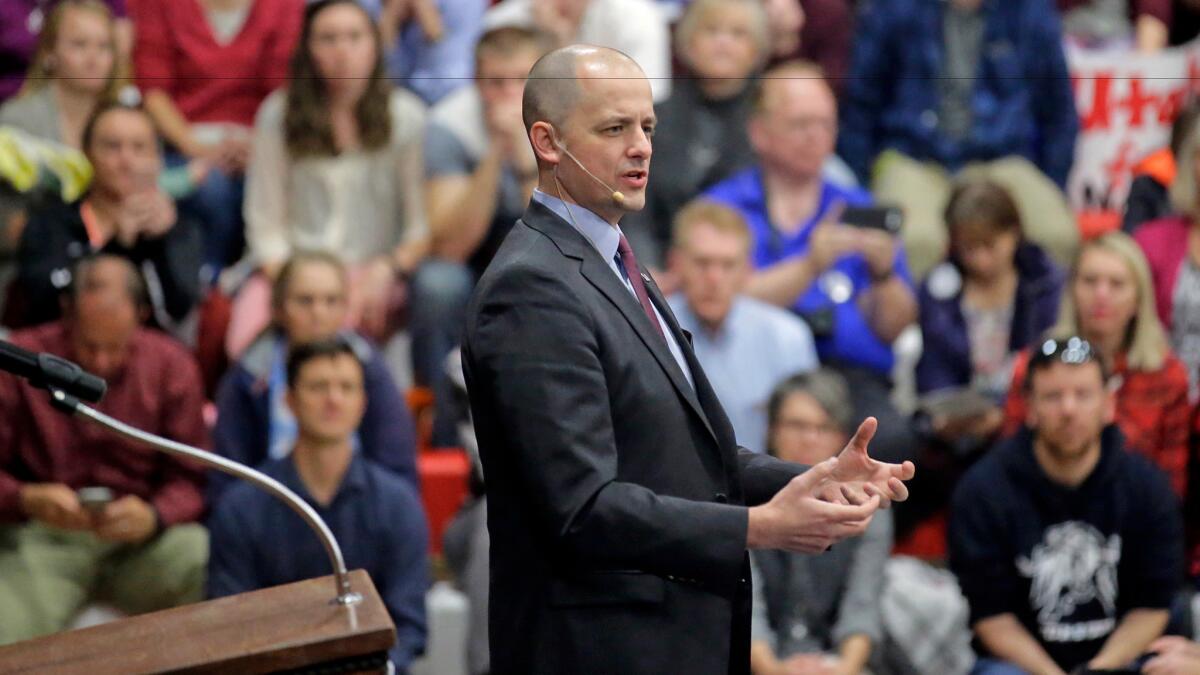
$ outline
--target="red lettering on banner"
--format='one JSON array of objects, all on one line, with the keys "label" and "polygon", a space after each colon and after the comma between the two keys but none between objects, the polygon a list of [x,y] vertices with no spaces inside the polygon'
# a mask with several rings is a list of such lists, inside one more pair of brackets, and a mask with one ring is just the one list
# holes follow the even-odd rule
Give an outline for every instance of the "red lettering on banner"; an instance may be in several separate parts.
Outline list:
[{"label": "red lettering on banner", "polygon": [[1105,129],[1111,126],[1111,109],[1110,96],[1114,77],[1111,72],[1096,72],[1094,77],[1083,77],[1078,79],[1086,87],[1090,86],[1092,92],[1090,109],[1079,111],[1083,131],[1090,131],[1098,128]]},{"label": "red lettering on banner", "polygon": [[1158,107],[1159,97],[1151,93],[1146,95],[1143,91],[1143,80],[1141,75],[1137,74],[1128,76],[1128,94],[1117,103],[1117,107],[1128,112],[1128,126],[1134,128],[1142,127],[1144,123],[1144,113],[1147,106]]},{"label": "red lettering on banner", "polygon": [[1127,138],[1122,141],[1112,159],[1103,166],[1110,192],[1116,186],[1122,186],[1127,182],[1136,163],[1132,157],[1133,149],[1133,143]]}]

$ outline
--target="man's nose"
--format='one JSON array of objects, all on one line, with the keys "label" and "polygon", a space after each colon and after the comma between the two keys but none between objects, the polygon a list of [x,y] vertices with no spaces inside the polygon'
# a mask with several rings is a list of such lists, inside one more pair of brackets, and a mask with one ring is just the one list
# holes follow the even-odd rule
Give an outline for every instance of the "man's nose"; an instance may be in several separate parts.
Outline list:
[{"label": "man's nose", "polygon": [[635,133],[635,137],[626,155],[631,158],[648,160],[652,153],[652,144],[650,135],[640,128]]}]

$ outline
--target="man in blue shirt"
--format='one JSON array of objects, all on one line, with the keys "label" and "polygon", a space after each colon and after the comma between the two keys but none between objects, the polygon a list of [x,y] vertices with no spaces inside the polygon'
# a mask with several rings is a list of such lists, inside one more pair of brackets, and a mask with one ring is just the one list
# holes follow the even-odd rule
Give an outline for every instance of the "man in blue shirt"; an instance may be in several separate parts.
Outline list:
[{"label": "man in blue shirt", "polygon": [[870,195],[862,190],[836,185],[822,176],[822,167],[832,154],[837,134],[837,110],[833,93],[814,65],[792,61],[764,72],[748,126],[758,164],[712,187],[705,196],[734,208],[746,219],[753,237],[752,258],[756,271],[747,284],[747,294],[797,312],[810,324],[821,361],[839,368],[850,382],[859,414],[879,416],[882,435],[873,445],[889,462],[912,450],[912,440],[901,417],[890,405],[890,374],[893,364],[892,343],[916,318],[917,304],[903,249],[897,239],[881,230],[848,226],[837,222],[843,208],[870,204]]},{"label": "man in blue shirt", "polygon": [[795,314],[741,294],[749,274],[750,233],[742,217],[730,207],[700,199],[684,207],[675,217],[673,247],[670,253],[671,270],[679,277],[681,291],[668,300],[682,328],[692,333],[692,346],[733,426],[738,444],[756,452],[766,452],[767,402],[777,383],[796,373],[813,370],[818,364],[811,331]]},{"label": "man in blue shirt", "polygon": [[[429,584],[427,526],[419,497],[409,482],[354,452],[352,439],[366,407],[363,367],[349,343],[337,338],[294,346],[287,363],[288,403],[297,418],[298,436],[290,457],[269,461],[259,468],[300,495],[322,516],[341,545],[348,568],[363,568],[370,574],[396,626],[397,641],[388,656],[402,674],[424,650],[426,637],[425,593]],[[328,560],[319,539],[291,509],[256,487],[245,483],[230,487],[215,505],[210,524],[211,552],[208,577],[208,596],[219,597],[329,574]]]}]

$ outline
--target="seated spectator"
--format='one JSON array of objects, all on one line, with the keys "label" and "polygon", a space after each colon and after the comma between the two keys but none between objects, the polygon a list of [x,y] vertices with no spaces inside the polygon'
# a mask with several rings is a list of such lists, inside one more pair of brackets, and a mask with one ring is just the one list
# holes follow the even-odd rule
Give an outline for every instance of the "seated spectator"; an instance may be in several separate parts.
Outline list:
[{"label": "seated spectator", "polygon": [[[1177,495],[1186,494],[1189,426],[1193,410],[1188,400],[1188,376],[1184,366],[1171,350],[1153,306],[1153,291],[1145,258],[1131,238],[1117,231],[1084,243],[1070,272],[1053,335],[1081,335],[1112,367],[1116,409],[1115,423],[1123,434],[1127,448],[1150,459],[1166,473]],[[1029,415],[1023,386],[1030,354],[1026,351],[1015,361],[1012,384],[1006,404],[1004,434],[1015,432]]]},{"label": "seated spectator", "polygon": [[[1200,115],[1200,100],[1193,100],[1180,109],[1172,125],[1169,145],[1152,152],[1136,164],[1133,169],[1133,176],[1124,209],[1122,224],[1123,231],[1132,235],[1145,223],[1170,216],[1176,212],[1171,203],[1170,188],[1178,176],[1177,158],[1182,156],[1183,147],[1195,134],[1196,122]],[[1193,154],[1197,147],[1193,144]]]},{"label": "seated spectator", "polygon": [[95,170],[89,192],[80,200],[72,204],[50,203],[32,212],[21,236],[18,252],[18,278],[23,326],[56,319],[60,312],[58,295],[71,281],[72,262],[93,252],[111,253],[132,261],[144,276],[154,320],[162,328],[173,329],[190,314],[199,297],[200,237],[199,227],[177,212],[173,201],[157,186],[161,162],[153,122],[143,109],[108,102],[95,110],[82,132],[83,150]]},{"label": "seated spectator", "polygon": [[1196,401],[1200,374],[1200,252],[1193,250],[1192,242],[1200,230],[1200,170],[1200,128],[1192,128],[1180,148],[1176,174],[1170,188],[1170,202],[1176,214],[1143,224],[1134,235],[1148,262],[1153,286],[1153,294],[1158,316],[1170,334],[1171,345],[1188,372],[1192,402]]},{"label": "seated spectator", "polygon": [[121,81],[118,74],[116,49],[117,33],[116,22],[108,6],[98,0],[65,0],[54,7],[45,20],[27,78],[18,96],[0,105],[0,124],[14,126],[42,138],[81,149],[83,129],[98,104],[115,100]]},{"label": "seated spectator", "polygon": [[968,471],[954,493],[948,533],[951,564],[970,606],[972,626],[982,658],[973,673],[1012,673],[1014,666],[1028,673],[1057,673],[1126,668],[1160,635],[1168,622],[1168,608],[1183,577],[1183,537],[1178,505],[1165,475],[1145,459],[1124,450],[1123,437],[1113,425],[1117,401],[1099,352],[1078,336],[1059,341],[1049,340],[1035,348],[1024,388],[1029,401],[1026,429],[989,454]]},{"label": "seated spectator", "polygon": [[839,151],[865,185],[870,177],[873,195],[882,202],[900,204],[905,211],[904,240],[913,274],[920,279],[945,255],[946,234],[939,211],[950,190],[950,175],[970,165],[1005,186],[1016,199],[1028,237],[1065,265],[1072,257],[1080,236],[1062,191],[1072,164],[1079,123],[1062,45],[1061,26],[1052,6],[1044,0],[1010,0],[986,3],[979,0],[896,0],[864,4],[859,16],[847,85],[844,90]]},{"label": "seated spectator", "polygon": [[[5,27],[0,32],[0,103],[17,94],[30,74],[30,67],[35,62],[39,44],[44,41],[40,35],[54,22],[50,17],[54,4],[39,0],[8,0],[0,5],[0,26]],[[128,63],[132,39],[132,25],[125,15],[125,0],[98,0],[98,4],[103,4],[109,11],[110,15],[115,17],[115,51],[118,63]]]},{"label": "seated spectator", "polygon": [[[0,376],[0,544],[0,643],[15,642],[64,629],[81,607],[93,600],[109,603],[128,613],[141,613],[196,601],[202,597],[208,536],[195,521],[203,511],[202,473],[190,465],[64,414],[51,406],[49,394],[7,373]],[[69,316],[61,321],[12,334],[11,341],[24,349],[60,355],[108,381],[108,390],[96,409],[136,427],[192,446],[207,447],[200,374],[191,356],[169,337],[138,327],[138,298],[145,293],[140,276],[128,261],[108,254],[79,262],[75,275]],[[112,501],[82,505],[77,491],[90,486],[111,489]]]},{"label": "seated spectator", "polygon": [[990,439],[1000,428],[1003,421],[1002,408],[1012,380],[1013,363],[1021,350],[1036,340],[1055,323],[1065,275],[1037,245],[1023,241],[1021,217],[1011,196],[1001,185],[986,179],[963,181],[953,190],[943,218],[949,231],[950,257],[931,272],[920,291],[920,323],[924,340],[923,351],[915,373],[919,394],[970,388],[996,403],[989,410],[954,419],[932,419],[934,433],[947,442]]},{"label": "seated spectator", "polygon": [[847,226],[836,222],[843,207],[869,205],[871,196],[862,190],[842,187],[823,177],[821,169],[832,153],[836,135],[836,99],[812,64],[790,63],[764,73],[749,124],[750,137],[760,165],[745,170],[712,187],[705,196],[738,210],[751,228],[754,273],[747,284],[747,294],[775,305],[793,309],[810,323],[822,363],[837,365],[849,380],[859,414],[880,417],[879,431],[871,448],[886,462],[909,458],[914,444],[906,423],[890,404],[890,372],[894,362],[891,343],[917,317],[917,306],[900,243],[882,230]]},{"label": "seated spectator", "polygon": [[755,159],[746,131],[754,92],[752,77],[766,61],[769,37],[767,14],[757,0],[696,0],[689,5],[675,30],[676,51],[686,75],[674,81],[670,97],[655,106],[659,125],[671,132],[654,137],[654,177],[647,186],[645,207],[622,218],[622,226],[642,261],[654,268],[661,267],[670,244],[671,226],[677,211],[706,188],[753,164]]},{"label": "seated spectator", "polygon": [[475,83],[457,90],[432,109],[425,140],[426,192],[431,230],[440,234],[434,246],[446,258],[464,261],[478,279],[516,220],[520,218],[537,182],[537,165],[522,121],[522,98],[525,79],[536,59],[554,47],[551,35],[515,26],[486,31],[475,48]]},{"label": "seated spectator", "polygon": [[671,269],[680,281],[680,292],[668,300],[681,327],[692,334],[692,346],[732,425],[739,445],[757,452],[766,452],[767,402],[774,387],[787,375],[814,369],[818,366],[811,330],[790,312],[741,294],[750,273],[751,234],[742,217],[730,207],[710,202],[698,201],[686,206],[676,217],[674,244],[671,254]]},{"label": "seated spectator", "polygon": [[1127,2],[1114,3],[1103,0],[1057,0],[1058,7],[1061,12],[1064,31],[1067,37],[1085,47],[1100,48],[1126,48],[1132,45],[1140,52],[1155,53],[1167,46],[1172,13],[1171,0],[1134,0]]},{"label": "seated spectator", "polygon": [[418,94],[428,105],[433,105],[452,92],[467,85],[475,74],[473,51],[482,31],[483,15],[492,2],[488,0],[363,0],[362,4],[368,7],[372,1],[381,3],[379,21],[384,45],[388,46],[386,59],[389,78]]},{"label": "seated spectator", "polygon": [[[415,488],[354,450],[353,436],[359,427],[367,404],[363,365],[348,342],[332,339],[295,346],[288,357],[286,403],[295,415],[298,432],[290,457],[270,460],[261,470],[301,496],[321,515],[339,542],[348,568],[367,570],[396,627],[396,641],[388,655],[399,673],[407,673],[412,661],[424,651],[426,636],[425,593],[429,585],[428,532],[422,505]],[[329,574],[329,562],[322,544],[306,523],[285,504],[252,484],[240,483],[231,487],[215,504],[210,523],[212,553],[208,573],[208,596],[221,597]]]},{"label": "seated spectator", "polygon": [[502,0],[485,13],[483,28],[487,30],[505,26],[519,26],[548,32],[558,40],[559,46],[575,43],[587,43],[617,49],[632,58],[643,70],[650,82],[655,100],[662,101],[670,94],[671,84],[670,38],[666,20],[657,4],[652,0]]},{"label": "seated spectator", "polygon": [[[751,628],[751,669],[755,675],[802,673],[862,674],[868,663],[879,673],[883,632],[881,604],[885,565],[892,545],[891,514],[887,511],[878,511],[863,535],[841,542],[819,557],[774,550],[757,550],[752,553],[755,592]],[[846,381],[832,371],[821,370],[788,378],[772,392],[768,406],[770,454],[784,460],[813,465],[837,455],[855,428],[855,418]]]},{"label": "seated spectator", "polygon": [[[266,460],[284,458],[292,449],[298,432],[295,417],[285,403],[287,388],[285,365],[287,353],[292,346],[341,336],[363,365],[366,406],[360,425],[354,432],[353,443],[368,459],[406,479],[415,490],[419,488],[415,465],[415,434],[408,406],[396,386],[381,353],[359,335],[344,329],[347,307],[347,284],[344,266],[332,253],[298,253],[292,256],[279,273],[273,291],[273,321],[224,376],[216,393],[217,419],[213,437],[216,453],[253,467]],[[232,479],[214,472],[210,477],[209,495],[214,498]]]},{"label": "seated spectator", "polygon": [[196,159],[205,159],[217,170],[209,171],[197,191],[180,207],[205,225],[203,262],[209,279],[241,256],[243,249],[243,177],[250,152],[250,128],[260,105],[270,92],[284,83],[289,60],[296,46],[304,0],[128,0],[136,27],[134,63],[138,86],[145,95],[145,105],[168,144],[167,165],[180,166]]},{"label": "seated spectator", "polygon": [[[81,150],[83,128],[98,106],[116,101],[123,81],[123,60],[118,59],[120,24],[107,5],[97,0],[64,0],[57,4],[45,19],[25,84],[18,95],[0,106],[0,126],[11,126],[35,137],[77,150]],[[55,189],[62,181],[48,181],[49,185],[41,185],[22,194],[8,194],[0,187],[0,227],[4,229],[0,250],[14,247],[30,211],[46,200],[59,199]],[[207,162],[198,159],[187,166],[160,172],[159,183],[172,197],[185,196],[208,171]],[[79,176],[86,184],[91,172]]]},{"label": "seated spectator", "polygon": [[377,33],[367,13],[352,0],[323,0],[307,7],[301,38],[302,47],[292,64],[291,85],[269,96],[256,119],[245,212],[250,255],[264,273],[247,284],[236,299],[226,351],[235,359],[269,321],[270,283],[288,257],[298,249],[334,252],[349,264],[349,323],[372,340],[382,342],[392,335],[406,306],[416,383],[438,390],[444,378],[442,362],[455,345],[473,280],[464,265],[428,258],[432,239],[426,219],[422,179],[423,106],[415,96],[390,86],[384,74]]}]

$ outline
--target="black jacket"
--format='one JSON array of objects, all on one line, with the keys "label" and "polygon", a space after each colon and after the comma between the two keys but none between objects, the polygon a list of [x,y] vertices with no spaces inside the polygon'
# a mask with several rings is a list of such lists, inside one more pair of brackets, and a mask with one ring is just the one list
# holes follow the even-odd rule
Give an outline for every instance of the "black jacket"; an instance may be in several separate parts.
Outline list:
[{"label": "black jacket", "polygon": [[80,203],[64,204],[59,202],[33,212],[21,236],[18,255],[18,280],[23,308],[22,325],[32,325],[57,319],[60,314],[58,296],[70,282],[70,271],[78,259],[93,253],[112,254],[129,259],[143,273],[150,296],[149,300],[157,316],[163,312],[174,322],[183,319],[195,305],[200,295],[201,238],[199,229],[193,222],[181,217],[167,233],[157,238],[141,238],[131,247],[126,247],[112,239],[99,249],[92,248],[80,211]]},{"label": "black jacket", "polygon": [[636,301],[586,238],[549,210],[535,202],[515,226],[481,280],[470,305],[463,350],[464,367],[487,486],[491,554],[490,637],[493,673],[655,673],[723,674],[748,672],[750,587],[746,550],[747,512],[740,504],[765,501],[803,468],[737,448],[731,426],[667,303],[651,281],[646,289],[683,350],[696,385],[693,389]]}]

